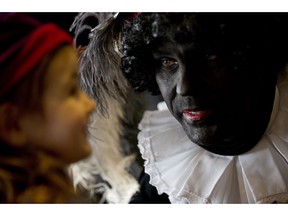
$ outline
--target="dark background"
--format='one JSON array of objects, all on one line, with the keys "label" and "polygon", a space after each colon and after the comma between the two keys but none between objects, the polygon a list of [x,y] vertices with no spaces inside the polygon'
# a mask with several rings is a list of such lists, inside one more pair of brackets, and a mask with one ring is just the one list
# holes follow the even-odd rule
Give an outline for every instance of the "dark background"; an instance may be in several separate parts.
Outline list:
[{"label": "dark background", "polygon": [[45,23],[50,22],[56,23],[58,25],[70,33],[69,30],[70,27],[78,13],[74,12],[33,12],[27,13],[26,12],[24,13],[35,18]]}]

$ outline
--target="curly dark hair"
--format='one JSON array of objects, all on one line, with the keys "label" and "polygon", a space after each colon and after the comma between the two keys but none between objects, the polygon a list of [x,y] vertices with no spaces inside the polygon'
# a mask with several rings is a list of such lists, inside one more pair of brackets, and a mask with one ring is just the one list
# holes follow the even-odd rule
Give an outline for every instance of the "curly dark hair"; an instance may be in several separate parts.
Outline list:
[{"label": "curly dark hair", "polygon": [[[215,52],[225,58],[225,64],[230,64],[231,68],[236,71],[245,72],[250,76],[265,76],[272,72],[278,72],[284,65],[287,61],[287,36],[286,29],[288,14],[262,13],[141,13],[131,22],[126,22],[120,33],[121,37],[121,41],[120,50],[124,56],[122,58],[122,72],[136,92],[142,92],[147,91],[155,95],[160,93],[155,78],[155,70],[157,62],[153,58],[152,54],[154,49],[164,40],[170,40],[180,43],[193,42],[195,46],[199,48],[205,57]],[[251,74],[250,71],[255,71],[255,74]]]}]

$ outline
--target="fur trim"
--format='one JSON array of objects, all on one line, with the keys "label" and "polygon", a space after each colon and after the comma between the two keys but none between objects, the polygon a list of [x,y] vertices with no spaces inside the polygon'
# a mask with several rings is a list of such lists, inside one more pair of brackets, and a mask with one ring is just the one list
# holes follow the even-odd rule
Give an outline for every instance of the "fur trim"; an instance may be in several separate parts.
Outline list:
[{"label": "fur trim", "polygon": [[89,192],[90,198],[101,195],[100,203],[106,201],[109,203],[129,203],[132,196],[138,190],[139,186],[134,177],[127,172],[127,170],[134,158],[134,156],[125,157],[121,154],[120,143],[121,125],[119,121],[123,116],[122,110],[120,109],[115,100],[110,100],[109,102],[107,111],[110,113],[109,118],[101,118],[95,112],[92,118],[93,120],[89,127],[90,136],[89,141],[93,149],[92,155],[87,159],[72,165],[71,168],[74,185],[76,188],[80,186]]},{"label": "fur trim", "polygon": [[[91,30],[89,43],[85,50],[80,57],[80,77],[82,89],[92,98],[97,102],[99,114],[103,116],[109,115],[109,112],[107,111],[108,101],[111,97],[121,104],[125,104],[126,97],[128,86],[128,82],[124,77],[121,70],[121,58],[115,50],[114,39],[114,30],[116,21],[114,17],[106,13],[81,13],[76,17],[74,22],[71,27],[71,29],[75,29],[75,39],[86,29],[90,29]],[[99,24],[94,28],[87,26],[84,21],[90,16],[98,17]]]},{"label": "fur trim", "polygon": [[[134,177],[128,173],[127,169],[134,160],[134,156],[124,156],[123,151],[126,147],[121,147],[120,142],[120,137],[123,137],[124,110],[128,93],[131,89],[122,74],[120,65],[121,59],[115,50],[113,42],[113,32],[115,21],[111,13],[81,13],[76,18],[70,29],[75,28],[76,38],[85,29],[90,29],[91,31],[89,44],[80,56],[80,81],[82,89],[97,102],[97,109],[91,118],[91,122],[89,126],[89,141],[93,149],[92,155],[87,159],[71,165],[71,173],[75,188],[83,188],[89,195],[92,201],[97,197],[102,197],[96,202],[121,203],[128,203],[139,187],[138,183]],[[94,16],[98,18],[99,24],[94,28],[90,27],[84,23],[85,19],[90,16]]]}]

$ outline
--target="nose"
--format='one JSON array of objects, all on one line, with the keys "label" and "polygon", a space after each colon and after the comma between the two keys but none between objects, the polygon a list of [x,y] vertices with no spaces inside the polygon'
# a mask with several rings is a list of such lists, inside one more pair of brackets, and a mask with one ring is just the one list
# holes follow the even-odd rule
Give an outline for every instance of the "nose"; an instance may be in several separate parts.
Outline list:
[{"label": "nose", "polygon": [[82,91],[83,102],[84,106],[89,114],[93,112],[95,110],[96,106],[96,102],[89,97],[83,92]]},{"label": "nose", "polygon": [[180,73],[178,77],[176,89],[176,93],[183,96],[187,95],[189,91],[190,86],[188,85],[190,85],[188,79],[187,80],[187,75],[184,74],[186,73]]},{"label": "nose", "polygon": [[179,71],[179,73],[177,79],[176,93],[182,96],[195,96],[199,94],[201,90],[201,84],[202,82],[196,72],[193,72],[185,68],[182,69],[184,70]]}]

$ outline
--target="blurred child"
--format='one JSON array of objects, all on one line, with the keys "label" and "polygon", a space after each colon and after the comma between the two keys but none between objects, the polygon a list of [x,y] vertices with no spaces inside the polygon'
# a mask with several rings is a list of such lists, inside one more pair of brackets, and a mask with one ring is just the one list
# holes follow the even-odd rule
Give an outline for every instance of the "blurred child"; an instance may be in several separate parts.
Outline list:
[{"label": "blurred child", "polygon": [[0,59],[0,162],[0,203],[61,203],[82,202],[75,193],[67,172],[67,166],[88,156],[91,152],[91,147],[87,140],[87,125],[90,113],[94,110],[95,105],[80,89],[78,81],[78,69],[77,58],[72,45],[72,38],[66,33],[54,24],[43,24],[23,14],[11,13],[0,14],[0,24],[1,28],[0,39],[1,44]]}]

